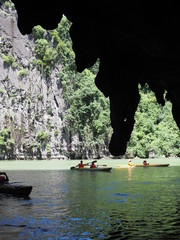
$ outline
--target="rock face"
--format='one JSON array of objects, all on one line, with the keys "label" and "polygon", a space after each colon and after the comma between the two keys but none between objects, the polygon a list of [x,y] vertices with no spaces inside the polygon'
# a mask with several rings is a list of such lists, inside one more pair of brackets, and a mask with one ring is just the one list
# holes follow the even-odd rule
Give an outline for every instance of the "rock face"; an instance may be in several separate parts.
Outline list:
[{"label": "rock face", "polygon": [[[30,158],[66,158],[66,155],[69,143],[68,138],[64,133],[64,128],[63,115],[66,111],[66,107],[62,95],[62,90],[58,84],[59,80],[58,71],[61,67],[61,65],[55,66],[49,78],[43,76],[37,68],[38,67],[33,66],[34,54],[34,40],[32,35],[23,36],[20,32],[17,26],[17,13],[13,8],[9,7],[8,8],[3,5],[0,10],[1,14],[0,15],[0,47],[1,51],[0,60],[0,129],[10,128],[11,133],[11,137],[15,140],[15,144],[13,152],[14,157],[19,159]],[[40,143],[37,138],[38,133],[46,133],[50,140],[48,144],[41,147],[41,153],[37,150]]]},{"label": "rock face", "polygon": [[180,103],[180,72],[179,68],[180,60],[180,37],[179,30],[180,21],[179,4],[174,2],[163,2],[163,4],[156,1],[147,2],[142,0],[136,1],[131,0],[125,1],[108,1],[101,3],[98,1],[67,1],[62,1],[54,0],[45,2],[41,0],[38,1],[40,8],[36,7],[35,1],[30,1],[27,5],[26,1],[13,0],[18,13],[18,25],[22,34],[30,34],[33,26],[40,23],[44,28],[49,29],[55,28],[63,13],[73,23],[70,31],[76,56],[76,62],[78,71],[82,71],[86,67],[92,66],[98,57],[100,60],[100,69],[96,79],[96,83],[99,88],[106,96],[110,98],[111,106],[111,121],[114,132],[110,144],[110,152],[114,155],[121,155],[125,153],[127,143],[130,137],[134,123],[134,115],[139,101],[138,84],[148,83],[150,87],[156,95],[157,101],[163,105],[165,97],[172,102],[172,110],[173,116],[180,129],[180,115],[179,111]]}]

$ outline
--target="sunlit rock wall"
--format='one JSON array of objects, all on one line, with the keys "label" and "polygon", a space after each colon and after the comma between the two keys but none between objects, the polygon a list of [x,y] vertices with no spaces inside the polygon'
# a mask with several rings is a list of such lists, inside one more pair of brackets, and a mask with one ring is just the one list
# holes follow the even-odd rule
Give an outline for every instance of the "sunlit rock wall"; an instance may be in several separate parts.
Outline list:
[{"label": "sunlit rock wall", "polygon": [[38,132],[42,131],[47,133],[50,135],[50,139],[46,146],[41,149],[42,153],[42,158],[47,158],[47,151],[50,158],[66,158],[66,155],[68,147],[68,137],[64,132],[64,128],[63,115],[66,111],[65,104],[63,100],[61,87],[58,85],[59,79],[58,73],[61,65],[55,66],[49,78],[43,76],[37,68],[32,64],[35,57],[34,50],[34,40],[32,35],[22,35],[17,27],[17,14],[14,8],[10,6],[8,8],[2,5],[0,11],[0,94],[0,130],[6,128],[10,128],[11,132],[11,136],[15,141],[14,156],[17,158],[35,158],[39,156],[37,152],[38,143],[37,138]]}]

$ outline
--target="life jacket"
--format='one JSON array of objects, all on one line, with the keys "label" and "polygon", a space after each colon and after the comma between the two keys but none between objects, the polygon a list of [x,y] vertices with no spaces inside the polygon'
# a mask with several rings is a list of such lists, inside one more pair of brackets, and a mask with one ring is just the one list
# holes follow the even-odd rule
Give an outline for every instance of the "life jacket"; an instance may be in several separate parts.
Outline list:
[{"label": "life jacket", "polygon": [[5,181],[6,181],[6,180],[5,176],[1,175],[0,176],[0,183],[1,183]]},{"label": "life jacket", "polygon": [[84,168],[84,164],[79,163],[81,164],[77,165],[80,167],[78,168]]},{"label": "life jacket", "polygon": [[95,168],[97,167],[93,164],[89,167],[91,168]]}]

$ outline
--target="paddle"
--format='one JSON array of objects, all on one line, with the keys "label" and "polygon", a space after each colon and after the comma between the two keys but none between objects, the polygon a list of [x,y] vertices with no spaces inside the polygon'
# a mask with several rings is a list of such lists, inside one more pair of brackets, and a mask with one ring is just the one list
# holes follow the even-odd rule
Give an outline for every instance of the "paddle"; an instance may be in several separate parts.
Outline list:
[{"label": "paddle", "polygon": [[85,163],[88,165],[94,162],[94,163],[98,162],[96,160],[88,163]]},{"label": "paddle", "polygon": [[23,182],[11,182],[11,184],[21,184]]},{"label": "paddle", "polygon": [[98,168],[100,166],[107,167],[107,165],[97,165]]}]

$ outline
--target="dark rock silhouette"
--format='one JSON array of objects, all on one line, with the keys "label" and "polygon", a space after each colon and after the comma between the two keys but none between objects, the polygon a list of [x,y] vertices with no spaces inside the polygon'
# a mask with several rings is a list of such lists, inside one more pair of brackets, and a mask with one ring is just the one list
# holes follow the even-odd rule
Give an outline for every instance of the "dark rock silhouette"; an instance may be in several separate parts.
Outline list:
[{"label": "dark rock silhouette", "polygon": [[124,154],[134,126],[134,115],[139,102],[138,84],[144,85],[146,82],[154,92],[159,103],[164,105],[164,96],[172,102],[172,110],[173,116],[180,129],[180,42],[180,4],[173,1],[150,1],[136,0],[106,1],[102,3],[92,0],[83,1],[57,0],[45,1],[41,0],[37,1],[33,0],[29,1],[12,0],[14,3],[18,13],[18,26],[22,34],[29,34],[34,26],[39,24],[46,29],[54,29],[60,21],[63,14],[73,23],[70,32],[76,57],[77,71],[81,72],[86,68],[92,66],[99,57],[100,61],[100,68],[95,81],[98,88],[110,99],[111,121],[114,132],[109,146],[111,154],[116,156]]}]

